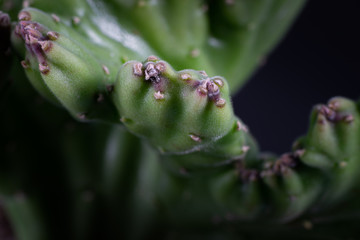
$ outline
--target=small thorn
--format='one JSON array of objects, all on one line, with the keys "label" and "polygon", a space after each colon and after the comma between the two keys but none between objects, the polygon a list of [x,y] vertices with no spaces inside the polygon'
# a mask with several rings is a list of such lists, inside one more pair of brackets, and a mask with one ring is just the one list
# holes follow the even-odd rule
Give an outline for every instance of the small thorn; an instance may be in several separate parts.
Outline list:
[{"label": "small thorn", "polygon": [[156,69],[160,72],[159,73],[165,72],[166,68],[166,66],[164,62],[158,62],[157,64],[156,62],[155,69]]},{"label": "small thorn", "polygon": [[340,105],[339,101],[338,101],[334,99],[335,100],[330,100],[328,104],[328,107],[335,111],[338,110],[338,109]]},{"label": "small thorn", "polygon": [[103,65],[102,64],[102,68],[105,74],[108,75],[110,74],[110,72],[107,66]]},{"label": "small thorn", "polygon": [[31,44],[37,44],[38,42],[38,38],[31,36],[33,35],[28,35],[28,43]]},{"label": "small thorn", "polygon": [[198,136],[191,134],[189,135],[192,140],[196,142],[201,142],[201,138]]},{"label": "small thorn", "polygon": [[29,35],[25,35],[25,44],[29,44],[28,45],[30,44],[30,40]]},{"label": "small thorn", "polygon": [[306,150],[304,149],[299,149],[294,152],[294,156],[298,158],[303,156],[305,154]]},{"label": "small thorn", "polygon": [[159,60],[159,58],[153,55],[152,55],[148,57],[147,60],[148,61],[155,62]]},{"label": "small thorn", "polygon": [[354,119],[353,115],[350,114],[345,116],[344,115],[343,119],[346,123],[350,123],[354,121]]},{"label": "small thorn", "polygon": [[219,87],[223,87],[224,83],[221,79],[217,78],[213,79],[213,82]]},{"label": "small thorn", "polygon": [[160,80],[159,73],[157,69],[155,69],[155,65],[154,64],[150,62],[151,63],[146,64],[146,68],[144,72],[145,72],[145,80],[150,80],[152,82],[160,82]]},{"label": "small thorn", "polygon": [[317,123],[321,125],[327,124],[326,123],[326,118],[322,115],[319,114],[317,119]]},{"label": "small thorn", "polygon": [[199,56],[200,54],[200,50],[196,48],[197,49],[193,49],[190,53],[191,57],[195,58]]},{"label": "small thorn", "polygon": [[237,130],[240,131],[248,132],[248,128],[243,124],[239,121],[237,121]]},{"label": "small thorn", "polygon": [[268,169],[272,168],[273,164],[274,163],[270,161],[266,161],[263,165],[264,168],[267,169]]},{"label": "small thorn", "polygon": [[78,25],[80,22],[81,21],[79,17],[78,16],[74,16],[73,18],[72,16],[72,22],[74,25]]},{"label": "small thorn", "polygon": [[43,74],[48,74],[50,70],[49,67],[49,66],[39,63],[39,71]]},{"label": "small thorn", "polygon": [[56,23],[60,22],[60,18],[55,14],[51,14],[52,19],[56,22],[58,22]]},{"label": "small thorn", "polygon": [[335,111],[330,108],[326,107],[328,106],[322,105],[320,108],[320,113],[324,115],[329,121],[335,121],[336,119],[336,115]]},{"label": "small thorn", "polygon": [[59,35],[58,33],[53,31],[49,31],[47,34],[47,36],[50,40],[54,40],[53,41],[58,39]]},{"label": "small thorn", "polygon": [[80,113],[77,115],[79,119],[84,120],[86,119],[86,113]]},{"label": "small thorn", "polygon": [[209,81],[208,79],[202,81],[201,82],[197,89],[198,92],[203,95],[207,95],[208,92],[207,85]]},{"label": "small thorn", "polygon": [[190,80],[191,80],[191,75],[187,73],[184,73],[180,75],[180,78],[185,81]]},{"label": "small thorn", "polygon": [[42,35],[39,31],[35,29],[31,26],[27,26],[24,28],[26,31],[26,32],[36,38],[38,38],[42,37]]},{"label": "small thorn", "polygon": [[199,71],[199,73],[205,77],[208,77],[207,73],[203,70]]},{"label": "small thorn", "polygon": [[29,64],[27,60],[22,60],[21,63],[22,67],[25,69],[29,68]]},{"label": "small thorn", "polygon": [[[214,82],[210,80],[211,81],[208,81],[207,85],[207,89],[209,93],[217,93],[219,91],[219,87],[215,84],[214,83]],[[210,95],[209,97],[211,97]]]},{"label": "small thorn", "polygon": [[242,146],[242,150],[245,154],[246,153],[250,150],[250,147],[246,145]]},{"label": "small thorn", "polygon": [[99,93],[96,100],[99,104],[100,103],[104,101],[104,95],[100,93],[100,95]]},{"label": "small thorn", "polygon": [[303,222],[303,227],[307,230],[311,230],[313,227],[313,225],[311,221],[307,220]]},{"label": "small thorn", "polygon": [[154,97],[156,100],[160,100],[164,99],[164,94],[163,94],[159,91],[158,91],[154,93]]},{"label": "small thorn", "polygon": [[215,103],[216,106],[222,108],[220,107],[224,107],[226,103],[226,100],[222,98],[219,98]]},{"label": "small thorn", "polygon": [[341,161],[340,163],[339,161],[339,165],[342,169],[343,168],[347,166],[347,162],[343,161]]},{"label": "small thorn", "polygon": [[53,43],[50,41],[38,41],[38,43],[39,43],[41,47],[44,52],[48,52],[52,47]]},{"label": "small thorn", "polygon": [[142,67],[143,67],[142,63],[135,63],[133,67],[133,71],[134,75],[139,76],[143,76],[143,74]]},{"label": "small thorn", "polygon": [[18,20],[23,21],[29,21],[31,20],[31,16],[29,12],[25,11],[21,11],[18,16]]}]

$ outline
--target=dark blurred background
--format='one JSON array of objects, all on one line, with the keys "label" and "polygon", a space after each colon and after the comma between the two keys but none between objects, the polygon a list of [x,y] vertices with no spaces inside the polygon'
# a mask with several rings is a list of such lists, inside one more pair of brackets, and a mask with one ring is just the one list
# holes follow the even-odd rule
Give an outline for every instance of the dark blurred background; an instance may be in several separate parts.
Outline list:
[{"label": "dark blurred background", "polygon": [[233,99],[236,113],[250,128],[251,132],[257,139],[262,150],[274,152],[279,154],[290,150],[293,141],[307,131],[309,116],[312,106],[318,103],[324,103],[333,96],[345,96],[352,99],[360,99],[360,19],[360,0],[331,1],[309,0],[302,12],[284,39],[268,57],[264,65],[253,75],[249,81]]}]

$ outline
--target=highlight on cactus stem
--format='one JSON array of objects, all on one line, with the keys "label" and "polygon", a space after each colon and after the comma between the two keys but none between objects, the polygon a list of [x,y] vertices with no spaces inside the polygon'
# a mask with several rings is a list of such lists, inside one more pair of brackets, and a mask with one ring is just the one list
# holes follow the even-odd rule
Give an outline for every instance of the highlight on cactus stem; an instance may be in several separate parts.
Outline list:
[{"label": "highlight on cactus stem", "polygon": [[[299,0],[281,0],[269,1],[253,0],[217,1],[183,0],[137,1],[133,0],[103,1],[84,0],[51,2],[43,0],[23,1],[21,7],[15,0],[8,13],[0,12],[1,49],[0,54],[2,68],[10,68],[0,72],[0,102],[5,114],[0,118],[3,134],[0,146],[3,157],[0,163],[0,225],[5,213],[18,240],[75,239],[270,239],[314,239],[320,235],[327,237],[338,235],[331,222],[320,225],[320,219],[333,211],[347,213],[358,209],[357,190],[360,168],[360,134],[359,104],[344,97],[331,98],[327,104],[315,106],[311,114],[309,131],[297,140],[290,151],[279,156],[259,152],[259,148],[248,127],[234,113],[231,96],[285,32],[305,1]],[[16,12],[17,19],[11,24],[10,17]],[[16,81],[9,83],[8,71]],[[354,237],[352,229],[347,236]],[[16,61],[11,62],[12,52]]]}]

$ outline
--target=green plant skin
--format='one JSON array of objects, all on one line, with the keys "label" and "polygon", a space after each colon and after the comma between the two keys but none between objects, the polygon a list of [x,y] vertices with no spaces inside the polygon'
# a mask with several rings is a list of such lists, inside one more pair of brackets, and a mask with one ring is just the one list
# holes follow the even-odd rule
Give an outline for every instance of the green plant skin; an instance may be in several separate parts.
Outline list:
[{"label": "green plant skin", "polygon": [[[42,23],[41,34],[46,35],[48,31],[57,31],[59,35],[46,55],[46,60],[50,67],[49,75],[39,72],[39,59],[24,51],[22,39],[12,35],[12,41],[19,54],[29,62],[25,71],[31,83],[45,98],[62,106],[78,120],[94,120],[120,124],[121,119],[128,130],[146,139],[151,146],[120,127],[77,123],[70,119],[64,111],[43,103],[37,111],[20,112],[36,94],[29,90],[25,82],[18,82],[9,95],[4,122],[8,127],[4,135],[17,141],[17,145],[26,151],[16,154],[4,148],[6,162],[1,162],[0,187],[8,212],[20,239],[93,239],[117,236],[130,239],[142,239],[153,234],[165,239],[164,235],[174,231],[174,238],[208,237],[221,233],[229,239],[249,235],[261,238],[274,236],[286,238],[295,234],[299,237],[311,237],[313,232],[304,231],[302,220],[316,217],[349,194],[358,181],[359,162],[358,137],[359,117],[357,104],[347,99],[337,98],[330,100],[328,106],[322,105],[314,109],[308,134],[298,141],[290,155],[282,157],[260,157],[255,141],[233,114],[229,95],[255,65],[256,59],[270,48],[290,21],[283,21],[283,27],[276,28],[279,32],[263,43],[254,44],[276,24],[264,17],[286,7],[285,1],[270,1],[263,6],[260,1],[238,1],[232,9],[215,1],[209,1],[210,23],[217,23],[211,25],[212,37],[228,39],[228,49],[201,45],[199,56],[191,56],[191,52],[206,41],[204,13],[200,10],[189,13],[188,6],[200,6],[196,1],[160,1],[158,5],[139,6],[130,1],[102,4],[64,1],[61,7],[36,0],[33,6],[46,10],[26,9],[31,15],[31,21]],[[225,108],[218,108],[208,97],[200,98],[194,88],[181,81],[181,74],[188,73],[195,82],[208,79],[197,70],[205,70],[210,76],[220,73],[228,78],[220,92],[226,103]],[[162,108],[154,95],[156,87],[134,73],[134,65],[145,59],[144,65],[150,62],[166,64],[166,70],[160,75],[168,80],[163,100],[174,99],[167,108]],[[116,18],[124,32],[137,41],[136,47],[131,47],[126,39],[115,39],[100,21],[113,21],[111,11],[120,10]],[[40,149],[28,144],[35,133],[42,137]],[[229,53],[240,40],[249,43],[240,47],[245,53]],[[253,30],[253,20],[265,31],[247,35],[242,33]],[[189,136],[195,128],[205,140],[200,143]],[[172,124],[174,112],[181,109],[175,124],[166,130],[162,124]],[[43,171],[49,159],[51,155],[51,177]],[[245,8],[252,15],[240,17],[235,14]],[[197,24],[183,26],[179,18],[192,22],[198,18]],[[141,88],[145,94],[141,97],[132,93],[133,88]],[[146,59],[155,53],[168,61]],[[199,114],[190,115],[202,106],[211,106]],[[79,14],[80,24],[73,24],[70,19]],[[19,129],[19,119],[26,119],[28,124]],[[300,4],[299,0],[291,6],[289,16]],[[224,24],[239,31],[224,32]],[[32,220],[37,223],[35,228],[25,229]],[[53,11],[61,18],[57,23],[51,16]],[[99,105],[95,100],[103,93],[104,101]],[[190,105],[194,100],[201,101],[203,105]],[[195,68],[196,70],[174,71],[182,68]],[[132,32],[141,29],[141,37]],[[193,38],[184,36],[190,33],[199,37]],[[18,202],[19,190],[24,202]],[[350,211],[358,207],[353,202]],[[183,45],[173,44],[180,39]],[[141,122],[134,125],[133,118]],[[82,16],[78,9],[85,9]],[[245,68],[243,75],[237,73]],[[175,149],[174,142],[181,146]],[[284,224],[296,218],[291,224]]]}]

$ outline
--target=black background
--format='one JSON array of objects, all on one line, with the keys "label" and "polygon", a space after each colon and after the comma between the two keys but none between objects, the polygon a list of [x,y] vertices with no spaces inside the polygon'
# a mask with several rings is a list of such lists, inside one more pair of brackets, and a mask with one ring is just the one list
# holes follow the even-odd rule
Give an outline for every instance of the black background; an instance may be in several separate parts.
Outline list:
[{"label": "black background", "polygon": [[359,36],[360,26],[360,0],[331,1],[317,0],[309,0],[288,33],[283,40],[268,57],[265,65],[256,71],[250,80],[233,99],[236,113],[250,128],[252,133],[258,141],[262,150],[278,153],[289,151],[294,140],[298,137],[306,133],[309,120],[309,116],[312,106],[318,103],[326,103],[328,99],[334,96],[344,96],[355,100],[360,98],[360,40]]}]

